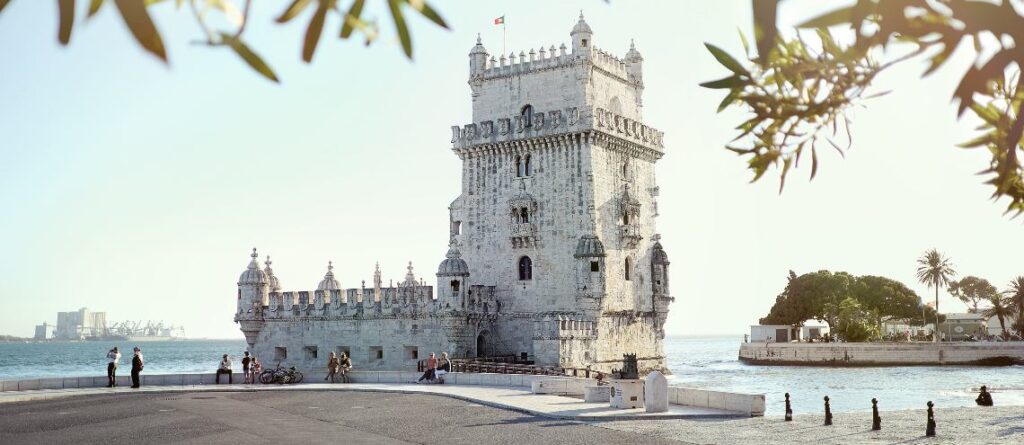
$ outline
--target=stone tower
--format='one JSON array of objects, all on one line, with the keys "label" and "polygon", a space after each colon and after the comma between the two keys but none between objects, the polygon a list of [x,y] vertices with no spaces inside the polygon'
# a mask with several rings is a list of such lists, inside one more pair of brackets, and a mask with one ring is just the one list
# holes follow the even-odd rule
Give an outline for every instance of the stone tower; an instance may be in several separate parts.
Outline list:
[{"label": "stone tower", "polygon": [[[607,370],[619,366],[623,353],[636,353],[642,370],[665,369],[662,347],[664,321],[672,298],[668,290],[668,260],[655,229],[658,189],[655,180],[655,164],[664,154],[663,133],[642,123],[642,57],[633,44],[623,59],[595,47],[594,33],[581,15],[570,33],[571,44],[493,57],[478,38],[469,55],[473,123],[452,127],[453,150],[462,161],[462,192],[450,206],[452,246],[468,268],[466,275],[474,285],[491,287],[501,314],[478,329],[477,346],[492,355],[529,352],[542,364]],[[458,281],[445,276],[438,290]]]}]

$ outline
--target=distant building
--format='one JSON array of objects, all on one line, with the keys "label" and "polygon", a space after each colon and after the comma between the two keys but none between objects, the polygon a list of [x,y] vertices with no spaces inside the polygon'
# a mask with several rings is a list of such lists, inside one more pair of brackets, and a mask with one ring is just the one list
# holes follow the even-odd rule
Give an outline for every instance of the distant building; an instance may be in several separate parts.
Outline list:
[{"label": "distant building", "polygon": [[45,340],[50,339],[54,337],[55,330],[55,326],[51,324],[45,322],[40,325],[36,325],[34,339],[39,340]]},{"label": "distant building", "polygon": [[88,337],[96,337],[105,335],[107,327],[105,312],[91,312],[86,308],[82,308],[77,311],[69,312],[58,312],[58,318],[56,327],[55,336],[60,339],[84,339]]},{"label": "distant building", "polygon": [[814,340],[818,340],[830,332],[830,328],[826,322],[810,319],[807,320],[798,328],[788,325],[751,325],[751,333],[749,339],[750,343],[769,342],[782,342]]},{"label": "distant building", "polygon": [[964,340],[976,334],[981,335],[987,335],[988,329],[986,319],[982,314],[972,313],[948,313],[944,322],[940,323],[938,331],[943,335],[945,340],[952,341],[957,341]]},{"label": "distant building", "polygon": [[[994,316],[987,319],[988,335],[1002,335],[1003,331],[1003,327],[998,318]],[[1011,334],[1015,333],[1014,324],[1015,318],[1011,316],[1003,317],[1006,325],[1006,331]]]}]

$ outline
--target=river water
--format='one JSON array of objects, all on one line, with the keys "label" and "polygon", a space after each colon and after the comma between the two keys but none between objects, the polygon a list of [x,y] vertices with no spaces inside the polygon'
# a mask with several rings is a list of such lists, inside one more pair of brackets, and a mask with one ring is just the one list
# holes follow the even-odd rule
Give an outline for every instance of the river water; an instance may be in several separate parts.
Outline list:
[{"label": "river water", "polygon": [[[929,399],[941,407],[971,406],[978,387],[985,384],[994,390],[993,397],[998,405],[1024,405],[1024,367],[904,367],[848,368],[770,366],[744,365],[736,359],[741,336],[723,337],[669,337],[664,341],[672,385],[730,391],[767,394],[767,415],[780,415],[784,412],[783,393],[790,392],[794,413],[822,412],[822,396],[829,395],[834,412],[868,411],[871,397],[878,398],[881,410],[923,408]],[[105,374],[106,352],[113,345],[102,342],[78,342],[74,343],[30,343],[0,344],[0,379],[33,378],[59,376],[97,376]],[[246,346],[243,340],[191,340],[187,341],[160,341],[139,343],[146,358],[146,374],[212,372],[223,354],[228,352],[237,361]],[[122,366],[126,369],[132,344],[118,344],[123,350]]]}]

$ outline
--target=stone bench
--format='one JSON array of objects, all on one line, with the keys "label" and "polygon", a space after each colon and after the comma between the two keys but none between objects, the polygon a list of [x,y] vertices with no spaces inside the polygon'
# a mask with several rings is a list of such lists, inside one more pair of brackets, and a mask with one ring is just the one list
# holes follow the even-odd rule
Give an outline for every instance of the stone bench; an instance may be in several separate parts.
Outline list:
[{"label": "stone bench", "polygon": [[588,386],[584,387],[584,402],[609,402],[611,395],[611,387],[607,385],[602,386]]},{"label": "stone bench", "polygon": [[572,395],[579,396],[584,395],[584,385],[588,380],[568,378],[552,379],[539,379],[531,382],[531,393],[536,394]]}]

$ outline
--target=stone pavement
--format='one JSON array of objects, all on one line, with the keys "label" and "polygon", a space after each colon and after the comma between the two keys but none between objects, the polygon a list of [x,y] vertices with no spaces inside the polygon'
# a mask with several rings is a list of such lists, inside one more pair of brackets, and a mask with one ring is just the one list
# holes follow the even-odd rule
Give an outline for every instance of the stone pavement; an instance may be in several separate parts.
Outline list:
[{"label": "stone pavement", "polygon": [[586,403],[582,399],[553,395],[532,394],[528,389],[520,387],[503,387],[468,385],[384,384],[358,383],[346,384],[305,383],[293,385],[241,385],[187,385],[155,386],[133,389],[125,387],[109,388],[85,388],[0,392],[0,404],[5,403],[53,399],[78,396],[140,393],[144,394],[211,391],[220,392],[307,391],[352,391],[439,395],[548,418],[587,421],[635,420],[642,419],[701,419],[749,417],[739,413],[716,409],[671,405],[668,412],[658,413],[646,413],[642,408],[623,410],[610,408],[608,403]]},{"label": "stone pavement", "polygon": [[357,445],[398,444],[465,445],[498,444],[520,445],[529,444],[591,445],[604,443],[650,445],[678,445],[679,441],[599,428],[604,422],[578,422],[544,418],[435,395],[346,391],[270,391],[224,392],[203,391],[195,392],[116,394],[82,397],[67,397],[20,403],[0,404],[0,444],[35,445],[72,444],[139,445],[143,444],[264,445],[303,444]]}]

